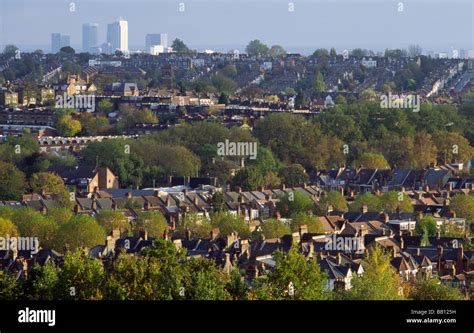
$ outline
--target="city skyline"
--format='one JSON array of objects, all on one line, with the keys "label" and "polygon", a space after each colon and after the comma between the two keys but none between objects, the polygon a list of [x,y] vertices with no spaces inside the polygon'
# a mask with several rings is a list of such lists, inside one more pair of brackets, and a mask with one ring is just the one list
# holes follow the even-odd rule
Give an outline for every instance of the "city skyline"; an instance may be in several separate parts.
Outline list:
[{"label": "city skyline", "polygon": [[[224,52],[233,49],[242,50],[250,40],[259,39],[268,45],[279,44],[289,51],[307,54],[320,47],[334,47],[340,51],[359,47],[379,51],[389,48],[405,48],[411,44],[419,44],[426,51],[447,52],[453,49],[473,49],[473,7],[471,2],[466,0],[455,0],[457,6],[451,6],[451,1],[435,1],[428,5],[426,1],[416,1],[405,4],[401,13],[394,3],[386,1],[358,1],[354,3],[343,1],[330,2],[326,1],[295,1],[292,13],[287,2],[277,0],[235,4],[227,1],[201,1],[186,3],[182,13],[177,3],[166,1],[154,2],[142,1],[132,4],[117,0],[94,3],[87,1],[75,1],[75,12],[70,12],[68,5],[54,0],[38,5],[28,0],[13,1],[5,0],[0,8],[1,23],[0,44],[14,44],[25,50],[48,49],[48,36],[53,32],[59,31],[63,34],[71,36],[71,47],[80,48],[82,37],[81,31],[83,23],[94,22],[99,24],[99,44],[106,40],[106,25],[122,15],[129,23],[129,49],[134,50],[143,49],[146,34],[167,32],[170,42],[178,37],[191,47],[200,50],[209,48]],[[32,30],[22,26],[13,18],[19,15],[27,17],[35,15],[41,28]],[[372,16],[370,22],[360,19],[362,14]],[[45,14],[38,17],[38,12]]]}]

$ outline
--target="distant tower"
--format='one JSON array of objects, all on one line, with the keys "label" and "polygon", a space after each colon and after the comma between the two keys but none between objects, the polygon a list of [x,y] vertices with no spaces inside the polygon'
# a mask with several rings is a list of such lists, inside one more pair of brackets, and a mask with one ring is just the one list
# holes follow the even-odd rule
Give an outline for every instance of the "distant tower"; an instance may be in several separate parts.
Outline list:
[{"label": "distant tower", "polygon": [[62,47],[70,46],[70,37],[67,35],[63,35],[59,33],[52,33],[51,38],[51,53],[55,53],[59,52]]},{"label": "distant tower", "polygon": [[83,25],[82,46],[82,48],[83,52],[96,53],[98,48],[98,24],[96,23],[86,23],[84,24]]}]

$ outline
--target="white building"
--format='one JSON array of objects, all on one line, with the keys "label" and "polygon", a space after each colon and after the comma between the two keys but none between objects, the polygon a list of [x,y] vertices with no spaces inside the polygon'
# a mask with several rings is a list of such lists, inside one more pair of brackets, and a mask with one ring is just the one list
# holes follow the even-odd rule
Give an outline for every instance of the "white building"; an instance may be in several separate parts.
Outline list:
[{"label": "white building", "polygon": [[128,22],[119,17],[119,21],[109,24],[108,23],[107,36],[107,42],[111,44],[113,50],[119,50],[123,52],[128,52]]}]

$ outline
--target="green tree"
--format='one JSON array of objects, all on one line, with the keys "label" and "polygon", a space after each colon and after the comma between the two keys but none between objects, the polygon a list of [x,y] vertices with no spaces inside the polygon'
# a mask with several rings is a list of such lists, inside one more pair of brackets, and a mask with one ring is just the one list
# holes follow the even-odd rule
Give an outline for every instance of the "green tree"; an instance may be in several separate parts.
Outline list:
[{"label": "green tree", "polygon": [[309,181],[309,177],[304,168],[301,164],[293,164],[285,167],[282,167],[279,171],[279,176],[282,182],[287,186],[292,187],[304,184]]},{"label": "green tree", "polygon": [[5,238],[8,236],[12,237],[16,237],[20,235],[17,228],[14,223],[7,219],[0,217],[0,237],[4,237]]},{"label": "green tree", "polygon": [[268,55],[269,51],[269,49],[267,45],[263,44],[260,40],[256,39],[249,42],[249,43],[246,47],[246,51],[248,55],[253,56],[264,56]]},{"label": "green tree", "polygon": [[322,213],[327,211],[329,206],[331,205],[335,211],[343,212],[347,212],[348,208],[347,203],[343,195],[338,191],[331,191],[326,195],[321,197],[319,204],[319,207]]},{"label": "green tree", "polygon": [[187,53],[191,51],[185,43],[180,39],[176,38],[172,43],[171,48],[172,46],[173,51],[177,53]]},{"label": "green tree", "polygon": [[25,193],[26,188],[25,175],[14,165],[10,163],[0,161],[0,200],[19,200],[21,196]]},{"label": "green tree", "polygon": [[141,231],[146,231],[150,237],[158,238],[162,238],[165,232],[168,228],[168,225],[164,216],[160,212],[150,211],[146,211],[139,214],[134,224],[133,229],[136,235]]},{"label": "green tree", "polygon": [[450,201],[450,209],[454,211],[458,216],[464,218],[469,222],[474,222],[474,197],[466,195],[457,195],[452,197]]},{"label": "green tree", "polygon": [[436,222],[432,216],[425,216],[417,221],[415,227],[415,233],[418,235],[423,235],[425,231],[427,232],[428,236],[432,236],[436,235],[437,231],[437,226]]},{"label": "green tree", "polygon": [[272,57],[279,57],[285,55],[286,53],[285,49],[282,46],[278,45],[274,45],[270,48],[269,53],[269,55]]},{"label": "green tree", "polygon": [[186,261],[187,270],[192,273],[187,276],[185,288],[186,299],[191,300],[226,300],[230,298],[230,296],[226,289],[226,285],[228,281],[228,276],[226,275],[220,270],[216,268],[213,262],[206,259],[198,259],[192,258]]},{"label": "green tree", "polygon": [[74,136],[81,131],[82,128],[79,120],[73,119],[71,115],[65,115],[58,118],[56,124],[56,128],[58,131],[59,135],[67,137],[71,137]]},{"label": "green tree", "polygon": [[266,238],[270,239],[275,238],[279,238],[285,235],[287,235],[291,233],[290,227],[286,223],[281,220],[275,219],[269,219],[264,221],[262,225],[262,232],[265,237]]},{"label": "green tree", "polygon": [[440,281],[436,278],[431,278],[427,279],[417,279],[416,283],[409,296],[411,299],[419,301],[448,300],[462,300],[465,298],[460,294],[459,290],[440,283]]},{"label": "green tree", "polygon": [[47,194],[52,194],[61,192],[66,190],[65,185],[63,179],[55,174],[48,172],[40,172],[33,174],[30,180],[30,185],[34,193],[42,193],[43,191]]},{"label": "green tree", "polygon": [[319,71],[317,71],[315,75],[313,87],[316,92],[324,92],[326,89],[326,85],[325,83],[323,74]]},{"label": "green tree", "polygon": [[239,170],[233,178],[231,185],[234,188],[239,187],[245,191],[257,190],[258,187],[263,185],[263,177],[261,171],[256,167],[252,166],[248,166]]},{"label": "green tree", "polygon": [[106,233],[110,233],[113,229],[118,229],[122,232],[131,230],[131,227],[127,217],[123,213],[118,211],[103,209],[99,213],[96,217],[97,221],[104,229]]},{"label": "green tree", "polygon": [[361,166],[365,168],[374,169],[389,169],[390,167],[387,161],[382,154],[370,153],[363,153],[359,158],[357,162],[356,163]]},{"label": "green tree", "polygon": [[58,282],[56,287],[58,295],[57,299],[72,300],[99,300],[103,298],[103,292],[105,272],[102,262],[96,259],[91,257],[82,250],[77,250],[65,254],[64,262],[58,274]]},{"label": "green tree", "polygon": [[369,251],[369,256],[366,260],[367,263],[364,267],[364,272],[362,276],[354,276],[351,282],[352,288],[344,293],[343,297],[352,300],[397,300],[403,298],[400,294],[400,288],[401,284],[399,276],[396,273],[390,262],[390,255],[384,252],[382,248],[377,246]]},{"label": "green tree", "polygon": [[290,217],[298,213],[306,213],[314,208],[314,203],[308,197],[297,191],[293,192],[287,193],[279,197],[276,207],[280,213],[282,217]]},{"label": "green tree", "polygon": [[263,286],[256,289],[257,298],[261,299],[282,300],[327,300],[330,296],[325,289],[327,281],[326,275],[321,272],[320,268],[315,259],[308,259],[298,251],[297,247],[293,246],[286,254],[280,251],[274,252],[275,266],[268,276],[263,282]]},{"label": "green tree", "polygon": [[240,238],[244,239],[249,237],[250,234],[249,227],[241,216],[234,216],[225,212],[221,212],[219,213],[213,213],[211,216],[211,223],[214,228],[219,228],[220,233],[221,237],[225,237],[233,232],[237,232]]},{"label": "green tree", "polygon": [[313,216],[312,214],[302,213],[295,213],[291,218],[291,231],[295,232],[299,231],[299,226],[306,225],[309,233],[324,234],[324,228],[318,216]]},{"label": "green tree", "polygon": [[366,193],[362,194],[359,194],[355,199],[351,205],[350,203],[349,210],[355,212],[360,212],[363,205],[367,206],[369,212],[380,212],[382,209],[381,201],[379,197],[370,193]]},{"label": "green tree", "polygon": [[11,300],[17,300],[21,298],[22,292],[21,288],[15,277],[13,275],[2,269],[0,272],[0,301]]},{"label": "green tree", "polygon": [[382,208],[385,212],[389,213],[393,213],[397,211],[397,208],[401,212],[413,212],[413,206],[410,197],[405,194],[401,192],[394,191],[390,191],[385,193],[381,196],[381,200]]},{"label": "green tree", "polygon": [[83,247],[90,248],[104,243],[106,237],[104,229],[99,225],[95,219],[85,215],[77,215],[72,217],[69,221],[60,226],[54,240],[54,249],[61,251],[66,247],[72,250]]}]

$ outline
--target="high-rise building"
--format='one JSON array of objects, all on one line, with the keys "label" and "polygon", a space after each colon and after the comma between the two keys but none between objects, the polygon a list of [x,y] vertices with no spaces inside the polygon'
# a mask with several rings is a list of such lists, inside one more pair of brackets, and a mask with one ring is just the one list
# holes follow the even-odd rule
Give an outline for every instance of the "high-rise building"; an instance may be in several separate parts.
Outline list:
[{"label": "high-rise building", "polygon": [[160,45],[163,46],[163,49],[166,50],[168,46],[167,38],[167,34],[165,33],[160,33],[158,34],[147,34],[145,38],[145,49],[148,53],[152,47],[156,45]]},{"label": "high-rise building", "polygon": [[67,35],[63,35],[59,33],[52,33],[51,38],[51,49],[52,53],[56,53],[59,52],[62,47],[70,46],[70,37]]},{"label": "high-rise building", "polygon": [[119,21],[109,24],[108,23],[107,32],[107,42],[111,45],[113,50],[119,50],[123,52],[128,52],[128,22],[119,17]]},{"label": "high-rise building", "polygon": [[96,53],[98,49],[98,24],[96,23],[84,23],[86,24],[83,24],[82,47],[82,52]]}]

